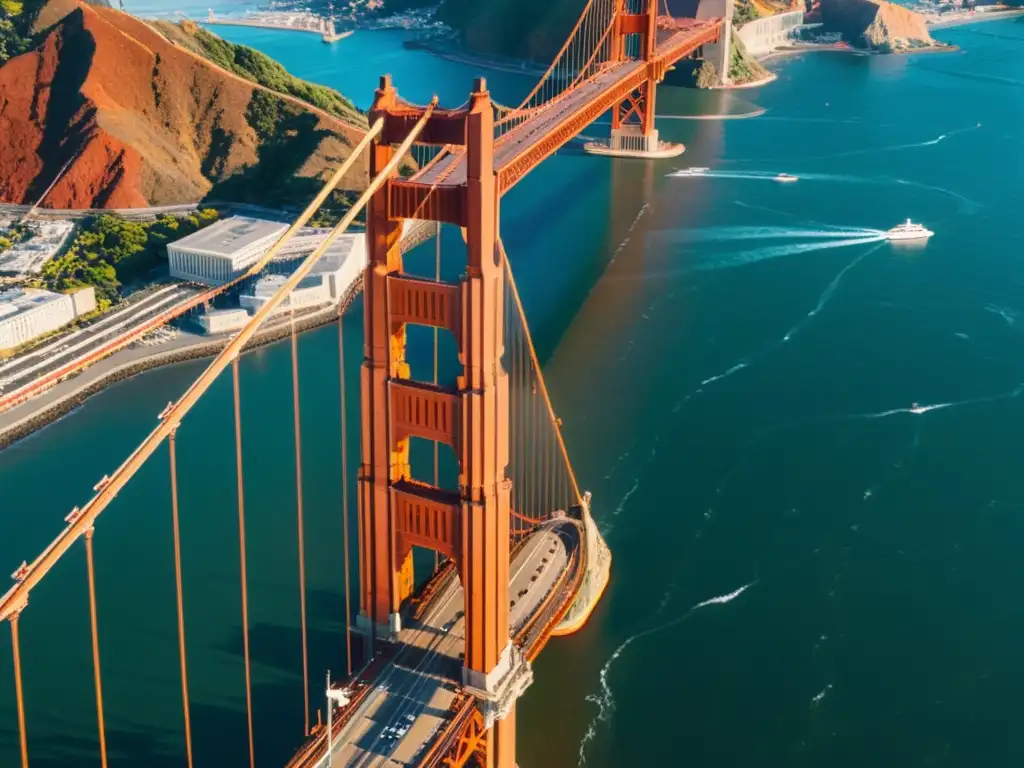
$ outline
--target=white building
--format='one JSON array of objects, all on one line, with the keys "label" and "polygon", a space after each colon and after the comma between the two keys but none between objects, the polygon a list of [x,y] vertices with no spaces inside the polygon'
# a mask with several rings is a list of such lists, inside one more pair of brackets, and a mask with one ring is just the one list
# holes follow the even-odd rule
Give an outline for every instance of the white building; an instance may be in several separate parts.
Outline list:
[{"label": "white building", "polygon": [[[330,303],[331,298],[327,282],[322,275],[309,275],[301,281],[286,299],[277,308],[273,313]],[[239,300],[241,306],[256,314],[288,279],[286,275],[267,275],[257,281],[251,293],[240,295]]]},{"label": "white building", "polygon": [[72,294],[61,294],[43,290],[28,289],[22,290],[18,289],[0,293],[0,350],[12,349],[41,335],[57,329],[78,317],[95,309],[95,295],[93,287],[85,287]]},{"label": "white building", "polygon": [[231,332],[241,329],[250,319],[249,313],[242,308],[208,310],[197,319],[205,334],[217,334]]},{"label": "white building", "polygon": [[222,284],[238,276],[265,254],[287,228],[287,224],[266,220],[237,216],[222,220],[167,246],[170,273],[172,277],[209,284]]},{"label": "white building", "polygon": [[[328,248],[306,276],[292,292],[291,296],[279,306],[277,312],[291,309],[293,305],[296,309],[330,303],[336,303],[346,296],[352,287],[361,277],[367,260],[366,237],[364,233],[339,236]],[[285,282],[287,275],[271,274],[260,279],[250,292],[242,294],[239,299],[241,305],[255,314],[266,302]]]},{"label": "white building", "polygon": [[333,242],[311,270],[311,275],[321,275],[326,286],[331,300],[336,302],[344,298],[354,283],[361,279],[367,260],[366,233],[349,235],[342,235]]},{"label": "white building", "polygon": [[29,226],[31,234],[26,241],[16,244],[0,254],[0,273],[20,275],[37,274],[46,262],[55,256],[63,246],[74,228],[73,221],[32,222]]}]

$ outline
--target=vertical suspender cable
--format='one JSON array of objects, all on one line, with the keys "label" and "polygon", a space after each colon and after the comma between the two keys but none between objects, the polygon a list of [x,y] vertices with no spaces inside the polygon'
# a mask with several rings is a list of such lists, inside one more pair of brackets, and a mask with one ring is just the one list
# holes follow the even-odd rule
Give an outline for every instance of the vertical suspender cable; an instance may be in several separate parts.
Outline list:
[{"label": "vertical suspender cable", "polygon": [[304,694],[304,734],[308,736],[310,727],[310,713],[309,696],[305,569],[304,554],[304,526],[300,410],[297,334],[295,324],[295,313],[294,300],[290,299],[291,308],[290,315],[293,404],[294,425],[297,517],[301,630]]},{"label": "vertical suspender cable", "polygon": [[180,664],[187,764],[189,768],[193,766],[188,689],[183,603],[183,594],[179,516],[176,462],[176,430],[170,433],[169,442],[172,512],[178,628],[179,656]]},{"label": "vertical suspender cable", "polygon": [[244,485],[242,447],[240,397],[238,360],[236,356],[232,361],[232,369],[235,427],[237,488],[238,506],[241,587],[243,646],[245,672],[250,768],[254,768],[255,763],[252,712],[252,694],[249,640],[246,555],[244,509]]},{"label": "vertical suspender cable", "polygon": [[96,697],[98,730],[101,764],[102,768],[107,768],[107,758],[102,691],[98,633],[93,545],[94,528],[89,528],[85,534],[90,612],[90,618],[95,690]]},{"label": "vertical suspender cable", "polygon": [[11,628],[15,685],[21,760],[22,768],[28,768],[29,765],[23,689],[22,682],[18,625],[20,614],[15,612],[9,619]]},{"label": "vertical suspender cable", "polygon": [[[433,329],[433,383],[437,387],[439,379],[439,354],[438,350],[439,340],[439,328],[435,325]],[[436,250],[435,281],[440,284],[441,274],[441,222],[436,222]],[[433,444],[433,483],[435,487],[439,487],[439,443],[436,439]],[[434,572],[439,569],[439,554],[435,549],[434,556]]]},{"label": "vertical suspender cable", "polygon": [[[349,561],[348,486],[347,427],[343,324],[344,303],[339,296],[338,322],[341,417],[341,452],[343,539],[343,555],[345,602],[346,671],[349,678],[352,673],[352,651],[350,623],[351,619],[351,607]],[[333,706],[328,702],[328,707]]]}]

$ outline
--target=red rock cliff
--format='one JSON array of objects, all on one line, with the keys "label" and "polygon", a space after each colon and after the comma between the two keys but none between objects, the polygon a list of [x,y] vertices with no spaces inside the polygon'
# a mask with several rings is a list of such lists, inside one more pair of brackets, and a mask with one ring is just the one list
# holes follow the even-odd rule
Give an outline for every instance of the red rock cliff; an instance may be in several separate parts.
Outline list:
[{"label": "red rock cliff", "polygon": [[[0,66],[0,201],[32,203],[68,165],[44,201],[48,207],[128,207],[200,201],[218,183],[256,164],[260,141],[245,116],[255,86],[174,45],[139,20],[114,10],[98,8],[69,0],[54,0],[40,16],[52,25],[39,47]],[[317,142],[308,160],[297,173],[315,177],[323,172],[328,158],[335,162],[346,154],[359,131],[325,115],[307,115]]]},{"label": "red rock cliff", "polygon": [[882,0],[821,0],[820,6],[822,23],[827,30],[841,32],[845,40],[853,44],[879,51],[894,52],[933,47],[937,45],[930,35],[923,17],[910,9]]}]

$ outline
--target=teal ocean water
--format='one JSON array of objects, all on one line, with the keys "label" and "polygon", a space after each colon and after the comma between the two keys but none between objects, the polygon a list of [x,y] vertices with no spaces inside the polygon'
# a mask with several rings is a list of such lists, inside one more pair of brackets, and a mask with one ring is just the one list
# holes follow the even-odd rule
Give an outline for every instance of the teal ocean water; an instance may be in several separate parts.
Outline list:
[{"label": "teal ocean water", "polygon": [[[650,766],[1011,766],[1024,760],[1014,728],[1024,676],[1022,587],[1024,387],[1020,205],[1023,194],[1024,24],[998,22],[942,32],[960,52],[909,58],[810,54],[777,62],[778,81],[763,89],[716,95],[665,89],[658,95],[661,134],[689,147],[680,159],[655,163],[594,159],[570,147],[546,163],[502,201],[501,226],[577,472],[615,556],[612,583],[586,629],[547,646],[519,711],[519,763],[526,768]],[[161,450],[102,518],[96,534],[100,622],[109,741],[116,766],[178,766],[182,753],[166,450]],[[245,356],[242,366],[257,753],[261,765],[281,764],[303,735],[289,351],[280,344]],[[193,722],[200,764],[243,765],[246,750],[229,380],[223,380],[182,427],[179,448]],[[199,369],[193,364],[148,373],[95,396],[79,410],[0,454],[0,559],[12,568],[41,549],[98,478],[114,469]],[[93,766],[97,759],[83,550],[77,549],[36,594],[21,622],[33,766]],[[337,331],[328,327],[303,336],[300,343],[313,707],[324,669],[343,669]],[[226,38],[258,47],[309,79],[339,87],[365,107],[383,71],[410,100],[462,103],[475,73],[470,67],[402,50],[400,33],[360,33],[331,48],[294,33],[223,28]],[[0,633],[0,766],[17,764],[8,635]],[[937,233],[924,247],[894,247],[876,236],[909,216]],[[358,303],[345,319],[346,381],[357,392],[362,318]],[[495,72],[488,77],[498,99],[511,100],[528,82]],[[671,176],[689,165],[711,168],[706,179]],[[700,114],[754,114],[750,120],[690,120]],[[410,257],[411,269],[430,271],[431,253]],[[787,186],[770,180],[781,171],[802,177]],[[416,341],[415,376],[429,358]]]}]

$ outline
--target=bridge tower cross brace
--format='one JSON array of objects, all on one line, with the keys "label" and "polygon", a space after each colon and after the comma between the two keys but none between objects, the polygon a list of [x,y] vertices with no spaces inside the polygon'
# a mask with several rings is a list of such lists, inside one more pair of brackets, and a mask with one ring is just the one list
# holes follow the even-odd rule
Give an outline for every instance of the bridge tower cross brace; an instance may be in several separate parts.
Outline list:
[{"label": "bridge tower cross brace", "polygon": [[615,61],[625,61],[631,58],[629,43],[637,38],[639,42],[639,55],[647,64],[646,79],[622,102],[613,108],[612,118],[611,149],[621,151],[640,154],[658,151],[659,145],[658,131],[655,127],[655,110],[657,83],[664,78],[664,65],[656,58],[658,0],[646,0],[646,9],[641,13],[627,13],[625,0],[615,0],[614,11],[616,18],[612,34],[612,56]]},{"label": "bridge tower cross brace", "polygon": [[[360,576],[360,625],[371,635],[393,639],[401,629],[401,605],[413,588],[411,546],[425,546],[453,558],[464,590],[466,637],[463,685],[477,700],[484,729],[477,751],[486,755],[487,768],[515,768],[515,701],[532,679],[530,667],[510,638],[509,601],[511,480],[507,476],[510,448],[508,376],[502,365],[505,276],[497,245],[499,197],[494,168],[494,111],[484,79],[480,78],[464,110],[434,110],[418,139],[419,143],[466,147],[465,182],[434,185],[393,177],[371,198],[367,224],[368,262],[364,276],[365,312],[364,360],[362,368],[362,459],[359,478]],[[462,227],[467,255],[465,273],[457,285],[405,276],[399,244],[403,222],[409,217]],[[409,322],[450,331],[456,339],[462,369],[455,390],[412,380],[405,358],[406,328]],[[373,176],[393,157],[393,146],[406,138],[424,110],[401,101],[388,76],[384,76],[370,111],[370,122],[382,116],[386,126],[371,147],[370,172]],[[452,446],[459,463],[459,490],[443,490],[413,478],[409,461],[409,437],[438,440]]]}]

